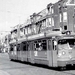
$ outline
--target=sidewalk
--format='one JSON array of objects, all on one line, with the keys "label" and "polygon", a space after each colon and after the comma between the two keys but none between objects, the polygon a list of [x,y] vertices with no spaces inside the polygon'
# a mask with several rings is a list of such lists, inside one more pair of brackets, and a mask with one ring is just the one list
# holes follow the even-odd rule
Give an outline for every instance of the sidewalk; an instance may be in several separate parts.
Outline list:
[{"label": "sidewalk", "polygon": [[2,70],[0,70],[0,75],[11,75],[6,72]]}]

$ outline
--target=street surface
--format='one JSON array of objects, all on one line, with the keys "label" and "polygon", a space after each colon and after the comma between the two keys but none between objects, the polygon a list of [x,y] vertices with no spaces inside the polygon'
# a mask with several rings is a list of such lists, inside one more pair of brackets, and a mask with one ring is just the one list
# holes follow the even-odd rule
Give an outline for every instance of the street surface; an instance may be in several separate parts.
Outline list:
[{"label": "street surface", "polygon": [[34,66],[32,65],[19,62],[11,61],[10,62],[9,57],[7,53],[0,53],[0,75],[75,75],[75,70],[70,69],[72,70],[59,71],[54,69],[49,68],[45,68],[37,66]]}]

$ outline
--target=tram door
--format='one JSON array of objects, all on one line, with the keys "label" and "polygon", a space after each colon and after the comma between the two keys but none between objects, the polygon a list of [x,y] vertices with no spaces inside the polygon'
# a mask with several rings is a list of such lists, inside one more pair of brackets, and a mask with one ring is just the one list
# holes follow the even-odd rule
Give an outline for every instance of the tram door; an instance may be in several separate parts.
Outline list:
[{"label": "tram door", "polygon": [[56,67],[57,65],[57,49],[56,51],[57,46],[56,48],[57,42],[51,39],[49,39],[48,42],[48,49],[47,54],[48,54],[49,66],[51,66]]},{"label": "tram door", "polygon": [[17,47],[14,43],[13,48],[14,49],[13,52],[14,58],[16,61],[17,57]]},{"label": "tram door", "polygon": [[17,44],[17,55],[19,61],[21,57],[20,47],[20,44]]},{"label": "tram door", "polygon": [[48,43],[47,46],[48,46],[47,49],[48,49],[47,52],[47,57],[49,61],[49,66],[53,66],[53,62],[52,58],[53,60],[52,51],[52,40],[49,39],[47,42]]},{"label": "tram door", "polygon": [[22,42],[21,45],[21,61],[27,61],[27,42]]},{"label": "tram door", "polygon": [[52,45],[53,47],[52,54],[53,66],[53,67],[57,67],[57,41],[56,40],[52,40]]},{"label": "tram door", "polygon": [[34,56],[33,51],[33,42],[28,42],[27,46],[27,50],[28,54],[27,52],[27,58],[28,62],[34,63],[33,54]]}]

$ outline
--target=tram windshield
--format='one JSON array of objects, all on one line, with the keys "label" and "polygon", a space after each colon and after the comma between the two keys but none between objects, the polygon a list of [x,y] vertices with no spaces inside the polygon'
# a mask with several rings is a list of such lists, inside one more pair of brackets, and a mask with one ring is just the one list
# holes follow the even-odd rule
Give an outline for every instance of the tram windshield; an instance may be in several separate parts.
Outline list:
[{"label": "tram windshield", "polygon": [[71,49],[75,48],[75,39],[60,39],[58,42],[58,48],[59,50],[66,49]]}]

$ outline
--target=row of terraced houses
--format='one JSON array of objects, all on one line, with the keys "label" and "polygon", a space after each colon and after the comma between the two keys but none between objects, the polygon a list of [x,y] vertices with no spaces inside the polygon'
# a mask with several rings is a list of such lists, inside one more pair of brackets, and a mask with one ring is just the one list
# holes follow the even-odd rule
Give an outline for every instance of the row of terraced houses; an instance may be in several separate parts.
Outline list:
[{"label": "row of terraced houses", "polygon": [[[41,11],[37,13],[34,13],[31,15],[30,16],[26,21],[25,23],[16,25],[11,31],[10,36],[11,36],[10,39],[6,39],[10,41],[6,41],[9,43],[15,42],[19,40],[21,40],[25,38],[29,38],[28,37],[31,36],[30,39],[31,37],[32,39],[32,35],[36,35],[33,37],[36,38],[38,33],[39,35],[40,33],[39,37],[40,35],[41,37],[41,33],[49,32],[50,33],[53,31],[70,31],[75,32],[75,4],[74,6],[75,0],[60,0],[54,4],[50,3],[48,4],[46,8]],[[8,44],[7,47],[9,46]]]}]

